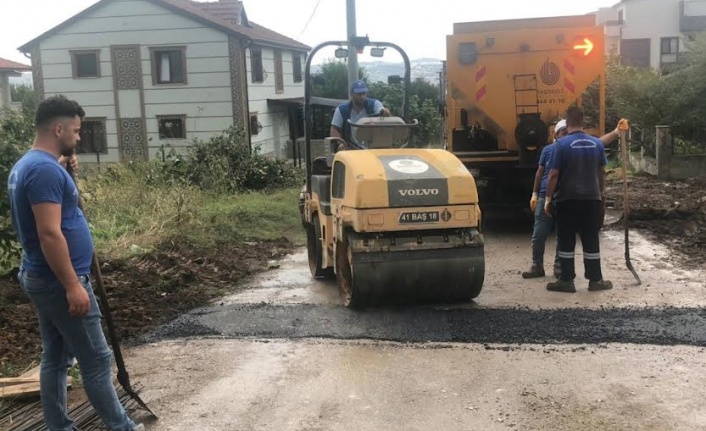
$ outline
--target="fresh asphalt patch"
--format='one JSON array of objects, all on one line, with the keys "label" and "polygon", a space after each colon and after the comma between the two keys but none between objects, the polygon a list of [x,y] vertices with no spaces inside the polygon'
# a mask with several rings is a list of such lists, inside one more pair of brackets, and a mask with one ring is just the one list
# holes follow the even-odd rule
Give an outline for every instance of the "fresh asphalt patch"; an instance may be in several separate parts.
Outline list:
[{"label": "fresh asphalt patch", "polygon": [[144,342],[193,337],[213,336],[230,338],[287,339],[315,338],[349,340],[372,340],[419,343],[432,342],[522,344],[590,344],[613,343],[706,346],[706,310],[695,308],[677,308],[531,309],[497,309],[430,307],[373,308],[359,311],[346,309],[340,306],[298,305],[274,305],[265,303],[221,305],[196,310],[160,327],[139,340]]}]

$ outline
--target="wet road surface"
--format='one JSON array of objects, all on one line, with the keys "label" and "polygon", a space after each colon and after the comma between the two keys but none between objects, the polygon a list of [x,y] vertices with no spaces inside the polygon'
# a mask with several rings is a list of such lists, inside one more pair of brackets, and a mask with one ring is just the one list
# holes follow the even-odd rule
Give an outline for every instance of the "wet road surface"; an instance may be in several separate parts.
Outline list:
[{"label": "wet road surface", "polygon": [[[148,424],[148,431],[202,430],[206,431],[255,430],[320,431],[327,430],[547,430],[706,430],[706,348],[706,286],[703,272],[680,270],[675,254],[634,234],[633,262],[644,282],[639,288],[625,267],[621,232],[603,232],[602,243],[604,275],[616,284],[611,292],[586,292],[586,282],[577,277],[577,294],[548,293],[544,287],[551,278],[522,280],[520,274],[529,264],[529,232],[488,233],[486,251],[487,274],[484,290],[473,304],[386,307],[354,311],[341,308],[335,284],[310,279],[304,250],[281,261],[280,267],[252,279],[240,292],[174,320],[141,340],[145,344],[130,348],[128,363],[132,377],[146,388],[141,395],[160,416],[160,421]],[[582,274],[581,251],[577,249],[577,273]],[[548,244],[547,257],[553,253],[553,244]]]}]

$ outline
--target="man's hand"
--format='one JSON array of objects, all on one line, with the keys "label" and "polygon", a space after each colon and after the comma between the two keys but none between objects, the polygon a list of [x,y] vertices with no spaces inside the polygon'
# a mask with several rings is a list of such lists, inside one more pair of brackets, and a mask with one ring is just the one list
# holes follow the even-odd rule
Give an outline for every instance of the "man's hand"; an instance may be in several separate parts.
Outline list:
[{"label": "man's hand", "polygon": [[538,194],[535,192],[533,192],[530,202],[530,207],[533,213],[535,212],[538,201]]},{"label": "man's hand", "polygon": [[385,108],[384,108],[380,111],[382,116],[387,117],[391,116],[391,113],[389,109]]},{"label": "man's hand", "polygon": [[59,160],[58,160],[61,165],[65,168],[66,168],[71,165],[71,169],[75,172],[78,168],[78,160],[75,154],[70,157],[64,156],[60,156]]},{"label": "man's hand", "polygon": [[69,314],[75,317],[82,317],[89,313],[90,307],[90,300],[86,290],[81,283],[77,280],[72,286],[65,286],[67,299],[69,306]]},{"label": "man's hand", "polygon": [[548,196],[545,201],[544,210],[547,216],[552,217],[551,208],[551,200]]}]

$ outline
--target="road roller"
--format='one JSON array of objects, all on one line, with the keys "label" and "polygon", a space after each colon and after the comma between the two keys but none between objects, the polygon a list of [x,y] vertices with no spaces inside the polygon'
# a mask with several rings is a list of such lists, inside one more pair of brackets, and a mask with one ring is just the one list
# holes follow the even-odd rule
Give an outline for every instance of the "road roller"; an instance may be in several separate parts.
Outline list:
[{"label": "road roller", "polygon": [[473,176],[454,154],[443,149],[413,146],[410,137],[418,120],[409,121],[410,63],[406,53],[397,45],[386,42],[372,42],[367,39],[349,47],[362,52],[369,45],[376,54],[387,48],[397,49],[405,62],[404,91],[401,116],[368,116],[350,125],[357,144],[333,136],[319,142],[324,148],[315,159],[312,155],[311,62],[317,51],[328,46],[349,46],[347,41],[325,42],[314,48],[305,65],[305,149],[306,183],[300,196],[300,211],[307,241],[309,267],[313,278],[335,278],[344,307],[355,308],[393,303],[450,303],[470,301],[481,293],[485,274],[484,245],[477,189]]}]

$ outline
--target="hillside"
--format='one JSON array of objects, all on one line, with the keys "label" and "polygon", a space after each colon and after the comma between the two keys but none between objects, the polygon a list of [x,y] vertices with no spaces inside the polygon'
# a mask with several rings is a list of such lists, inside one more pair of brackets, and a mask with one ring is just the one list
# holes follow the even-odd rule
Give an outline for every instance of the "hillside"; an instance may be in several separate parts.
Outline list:
[{"label": "hillside", "polygon": [[[404,64],[401,62],[397,63],[381,61],[376,61],[372,62],[360,62],[359,66],[365,70],[369,82],[387,82],[388,75],[398,75],[402,76],[404,72]],[[422,59],[411,60],[411,76],[412,80],[422,78],[431,83],[438,85],[439,81],[439,73],[442,67],[441,60],[430,58],[420,58]],[[318,66],[313,66],[313,73],[317,73],[319,70]]]}]

